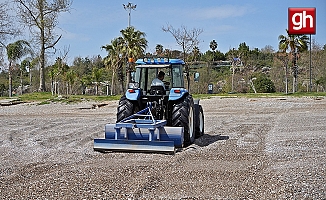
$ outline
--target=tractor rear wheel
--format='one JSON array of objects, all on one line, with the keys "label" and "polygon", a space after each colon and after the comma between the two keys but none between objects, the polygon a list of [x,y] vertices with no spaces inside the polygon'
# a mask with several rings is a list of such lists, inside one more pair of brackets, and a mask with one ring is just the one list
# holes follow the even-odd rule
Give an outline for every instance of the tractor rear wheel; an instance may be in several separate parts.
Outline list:
[{"label": "tractor rear wheel", "polygon": [[124,119],[130,116],[135,113],[139,110],[137,106],[131,101],[127,99],[125,95],[123,96],[122,96],[119,102],[119,104],[117,110],[117,122],[119,122]]},{"label": "tractor rear wheel", "polygon": [[173,105],[172,118],[172,126],[177,127],[184,127],[184,145],[187,146],[193,143],[195,139],[194,124],[194,105],[193,100],[191,96],[187,96],[187,97],[182,99],[175,104]]}]

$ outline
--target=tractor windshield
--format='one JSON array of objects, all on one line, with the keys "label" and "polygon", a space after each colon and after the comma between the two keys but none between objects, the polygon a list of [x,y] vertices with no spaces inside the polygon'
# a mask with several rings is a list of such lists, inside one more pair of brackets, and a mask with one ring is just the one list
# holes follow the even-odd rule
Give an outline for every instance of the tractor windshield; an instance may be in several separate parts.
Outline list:
[{"label": "tractor windshield", "polygon": [[147,91],[150,89],[152,81],[156,78],[159,71],[163,71],[165,74],[163,81],[165,84],[166,91],[172,88],[181,88],[184,86],[184,82],[182,68],[183,66],[179,64],[176,65],[152,65],[148,66],[144,65],[136,67],[135,78],[134,77],[135,82],[139,83],[139,87],[145,91]]}]

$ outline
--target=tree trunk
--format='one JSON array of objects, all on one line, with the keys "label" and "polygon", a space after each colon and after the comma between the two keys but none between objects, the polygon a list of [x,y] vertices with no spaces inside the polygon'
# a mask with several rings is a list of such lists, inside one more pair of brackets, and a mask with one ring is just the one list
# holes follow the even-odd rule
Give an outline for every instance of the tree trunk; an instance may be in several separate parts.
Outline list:
[{"label": "tree trunk", "polygon": [[[44,70],[45,62],[45,45],[43,40],[42,49],[41,47],[40,62],[40,80],[39,91],[44,92],[45,90],[45,74]],[[44,36],[43,37],[44,39]]]},{"label": "tree trunk", "polygon": [[294,94],[297,90],[297,73],[298,75],[297,63],[296,56],[297,58],[296,50],[294,50],[292,54],[293,58],[292,59],[292,63],[293,69],[292,67],[293,73],[293,92]]},{"label": "tree trunk", "polygon": [[114,89],[115,89],[114,84],[115,70],[113,70],[111,81],[111,93],[110,93],[112,97],[113,93]]},{"label": "tree trunk", "polygon": [[51,78],[51,93],[53,97],[54,95],[54,80],[52,76]]},{"label": "tree trunk", "polygon": [[44,92],[45,90],[45,74],[44,70],[45,66],[45,32],[44,15],[43,8],[43,4],[41,3],[40,13],[40,17],[41,21],[40,26],[40,36],[41,44],[40,61],[40,82],[39,91]]},{"label": "tree trunk", "polygon": [[130,88],[129,87],[129,84],[131,79],[130,74],[130,64],[131,63],[127,62],[126,71],[126,89]]},{"label": "tree trunk", "polygon": [[9,97],[12,97],[12,71],[11,73],[12,69],[11,64],[13,63],[9,62],[9,71],[8,72],[9,78],[8,82],[9,80]]},{"label": "tree trunk", "polygon": [[295,93],[295,77],[293,77],[292,89],[292,93]]},{"label": "tree trunk", "polygon": [[32,75],[31,68],[29,68],[29,78],[30,86],[32,86]]},{"label": "tree trunk", "polygon": [[69,83],[66,83],[66,95],[69,95]]},{"label": "tree trunk", "polygon": [[233,62],[232,64],[232,77],[231,84],[232,84],[231,88],[231,92],[234,92],[234,81],[235,67]]},{"label": "tree trunk", "polygon": [[285,67],[285,91],[287,95],[288,93],[288,62],[286,62]]},{"label": "tree trunk", "polygon": [[20,74],[20,84],[21,88],[20,95],[24,94],[23,93],[23,72],[21,69]]}]

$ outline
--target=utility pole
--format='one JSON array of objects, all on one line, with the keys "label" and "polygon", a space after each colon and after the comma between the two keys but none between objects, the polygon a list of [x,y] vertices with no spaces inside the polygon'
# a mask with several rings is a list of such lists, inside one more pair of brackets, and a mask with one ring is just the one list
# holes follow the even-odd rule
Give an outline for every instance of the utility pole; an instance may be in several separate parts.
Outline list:
[{"label": "utility pole", "polygon": [[128,2],[128,4],[127,5],[123,4],[123,6],[126,11],[128,11],[128,27],[130,27],[131,17],[131,10],[135,10],[137,5],[135,5],[132,3]]}]

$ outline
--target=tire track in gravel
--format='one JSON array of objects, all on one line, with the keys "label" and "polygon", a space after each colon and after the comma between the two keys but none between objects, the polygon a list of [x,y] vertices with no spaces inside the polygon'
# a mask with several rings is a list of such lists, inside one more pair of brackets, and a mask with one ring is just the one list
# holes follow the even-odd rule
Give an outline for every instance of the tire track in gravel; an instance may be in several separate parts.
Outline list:
[{"label": "tire track in gravel", "polygon": [[[0,154],[4,161],[0,163],[0,198],[7,199],[287,199],[297,197],[319,199],[325,196],[325,159],[321,156],[326,153],[323,145],[325,140],[323,133],[317,131],[325,128],[322,122],[325,118],[323,112],[326,107],[322,100],[318,103],[302,99],[281,100],[277,99],[246,99],[242,98],[234,99],[213,98],[201,101],[205,115],[205,135],[196,140],[194,144],[177,152],[175,156],[160,154],[125,153],[104,153],[94,152],[92,148],[92,137],[103,137],[105,123],[114,123],[116,107],[112,106],[104,107],[97,110],[82,109],[77,112],[76,107],[67,110],[60,108],[55,115],[47,119],[37,118],[29,123],[35,123],[35,128],[43,126],[42,122],[49,122],[53,120],[54,124],[48,125],[45,136],[35,131],[27,122],[26,132],[33,140],[44,139],[47,146],[43,147],[38,143],[20,150],[7,148],[2,144],[0,148]],[[294,138],[282,141],[279,134],[286,136],[292,118],[284,120],[285,115],[293,116],[297,114],[297,118],[293,118],[293,124],[304,124],[303,119],[313,120],[316,124],[309,125],[311,137],[318,132],[317,138]],[[268,151],[269,147],[277,143],[276,154]],[[320,108],[320,113],[313,115],[308,114],[312,109],[317,112]],[[307,133],[308,128],[302,128],[301,134]],[[311,115],[302,119],[303,114]],[[19,138],[13,138],[16,143]],[[291,170],[284,170],[287,166]],[[56,127],[61,122],[65,123]],[[276,168],[279,163],[281,168]],[[295,135],[296,132],[289,133]],[[292,129],[296,131],[301,129]]]}]

